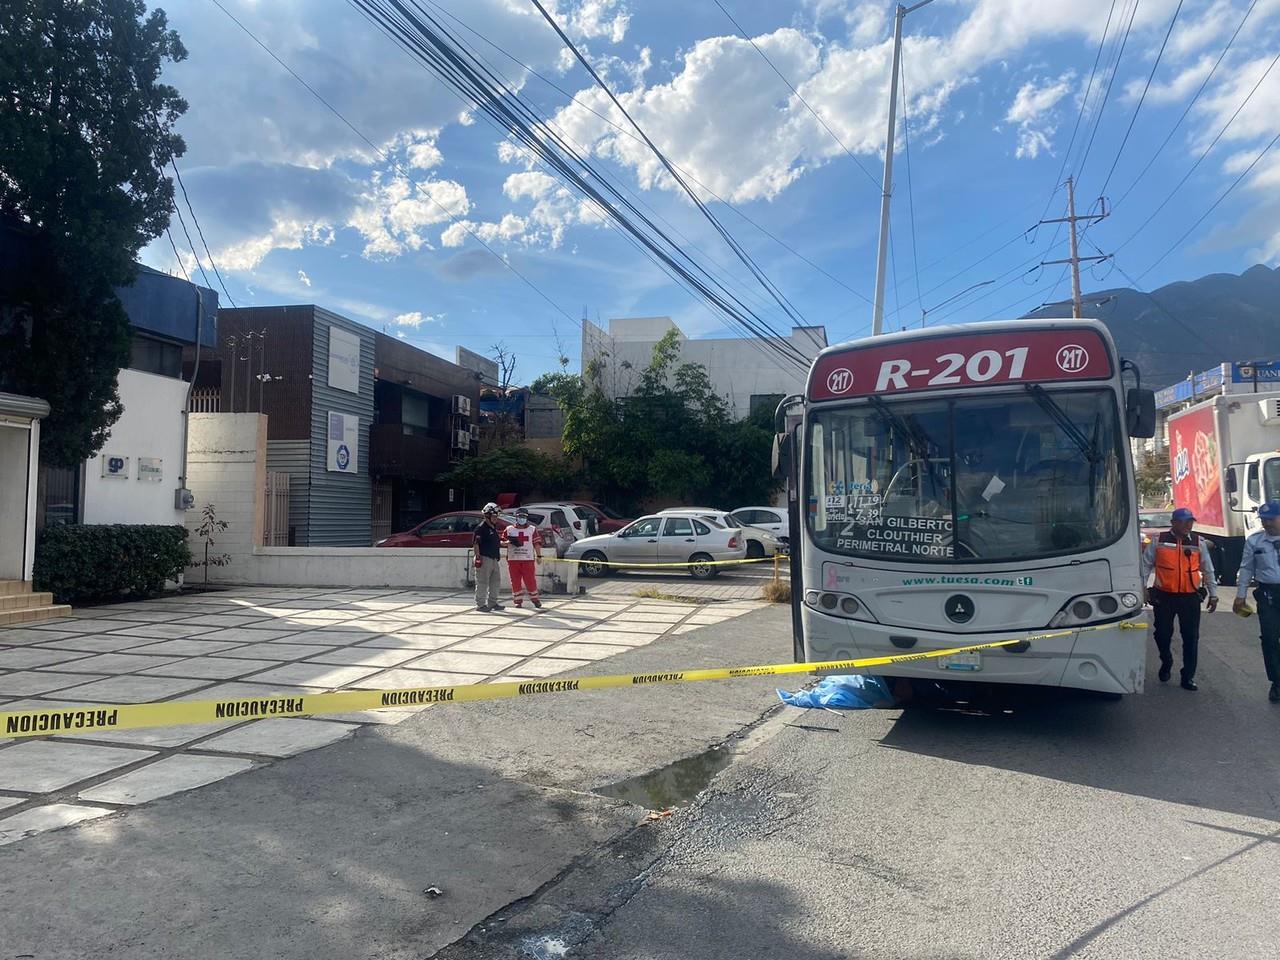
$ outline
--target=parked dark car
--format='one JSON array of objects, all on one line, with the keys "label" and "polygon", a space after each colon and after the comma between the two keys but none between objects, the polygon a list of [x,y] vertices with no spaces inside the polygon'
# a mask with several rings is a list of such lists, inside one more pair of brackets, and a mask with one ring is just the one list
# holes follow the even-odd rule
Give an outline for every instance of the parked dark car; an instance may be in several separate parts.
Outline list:
[{"label": "parked dark car", "polygon": [[569,501],[575,505],[591,513],[596,518],[596,534],[614,533],[633,522],[633,518],[625,518],[610,508],[596,502],[584,501]]}]

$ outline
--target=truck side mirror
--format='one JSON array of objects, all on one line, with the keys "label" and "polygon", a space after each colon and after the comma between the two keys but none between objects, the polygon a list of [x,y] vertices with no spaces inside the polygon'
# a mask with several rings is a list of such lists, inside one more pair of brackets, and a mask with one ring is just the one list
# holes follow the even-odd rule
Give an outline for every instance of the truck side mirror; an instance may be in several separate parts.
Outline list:
[{"label": "truck side mirror", "polygon": [[1136,387],[1128,389],[1126,393],[1126,420],[1129,436],[1135,438],[1151,438],[1155,435],[1156,413],[1155,395],[1153,390]]},{"label": "truck side mirror", "polygon": [[1235,494],[1238,492],[1238,482],[1235,470],[1233,466],[1229,466],[1225,472],[1225,483],[1228,493]]}]

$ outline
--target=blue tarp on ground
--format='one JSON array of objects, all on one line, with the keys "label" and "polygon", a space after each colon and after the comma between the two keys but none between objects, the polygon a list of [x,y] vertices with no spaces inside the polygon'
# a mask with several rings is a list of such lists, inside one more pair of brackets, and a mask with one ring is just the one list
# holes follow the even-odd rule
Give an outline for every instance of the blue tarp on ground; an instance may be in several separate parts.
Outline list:
[{"label": "blue tarp on ground", "polygon": [[825,676],[814,687],[794,693],[777,690],[780,700],[789,705],[804,708],[867,709],[892,706],[894,699],[883,679],[873,676],[851,675]]}]

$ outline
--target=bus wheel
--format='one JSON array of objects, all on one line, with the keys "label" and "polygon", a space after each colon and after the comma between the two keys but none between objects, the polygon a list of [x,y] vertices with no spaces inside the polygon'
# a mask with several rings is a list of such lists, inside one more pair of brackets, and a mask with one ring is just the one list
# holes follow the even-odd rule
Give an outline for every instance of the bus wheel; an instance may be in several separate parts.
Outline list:
[{"label": "bus wheel", "polygon": [[580,570],[585,577],[598,578],[606,576],[609,571],[605,556],[597,551],[590,551],[584,554]]},{"label": "bus wheel", "polygon": [[715,576],[716,569],[712,564],[712,556],[700,553],[693,555],[690,559],[689,573],[693,578],[703,580],[709,579]]},{"label": "bus wheel", "polygon": [[761,559],[766,555],[762,544],[757,541],[748,541],[746,559]]}]

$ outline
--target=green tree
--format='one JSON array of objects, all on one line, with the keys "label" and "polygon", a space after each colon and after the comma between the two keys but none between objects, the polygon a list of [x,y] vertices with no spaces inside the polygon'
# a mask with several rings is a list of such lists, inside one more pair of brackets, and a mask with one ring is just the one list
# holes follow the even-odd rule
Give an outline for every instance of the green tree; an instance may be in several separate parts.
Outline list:
[{"label": "green tree", "polygon": [[0,219],[28,238],[31,255],[0,307],[0,389],[39,396],[50,402],[53,411],[42,428],[42,453],[49,462],[70,466],[96,453],[121,411],[116,385],[117,372],[129,359],[131,329],[114,290],[134,280],[138,250],[166,229],[173,200],[172,182],[164,175],[165,166],[186,148],[172,127],[188,106],[175,89],[158,81],[164,62],[184,59],[187,53],[160,9],[148,14],[141,0],[8,0],[0,5]]},{"label": "green tree", "polygon": [[1145,504],[1163,504],[1169,501],[1171,495],[1169,474],[1170,466],[1167,456],[1158,456],[1149,452],[1140,456],[1135,466],[1135,481],[1140,501]]},{"label": "green tree", "polygon": [[576,471],[562,458],[556,458],[526,447],[512,446],[499,448],[479,456],[462,461],[450,471],[438,477],[440,482],[466,489],[481,501],[493,499],[500,493],[516,493],[523,497],[535,491],[540,491],[549,496],[569,496],[577,484]]}]

